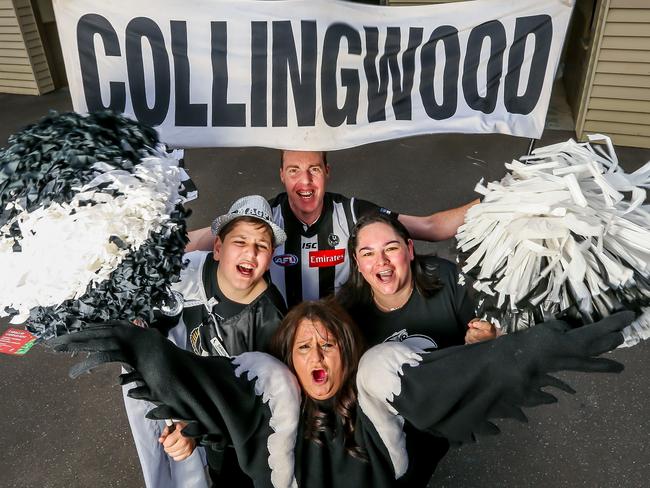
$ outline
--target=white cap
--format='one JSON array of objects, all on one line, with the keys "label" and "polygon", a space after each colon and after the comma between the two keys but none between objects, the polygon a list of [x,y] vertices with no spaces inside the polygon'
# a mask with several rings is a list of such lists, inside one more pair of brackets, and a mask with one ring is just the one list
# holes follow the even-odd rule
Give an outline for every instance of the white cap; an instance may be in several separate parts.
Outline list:
[{"label": "white cap", "polygon": [[234,202],[227,213],[216,218],[211,225],[212,234],[216,236],[223,227],[234,219],[242,217],[251,217],[256,218],[264,222],[270,226],[273,232],[274,246],[282,245],[286,239],[286,234],[283,229],[274,223],[271,216],[272,212],[269,204],[266,199],[258,195],[250,195],[241,198]]}]

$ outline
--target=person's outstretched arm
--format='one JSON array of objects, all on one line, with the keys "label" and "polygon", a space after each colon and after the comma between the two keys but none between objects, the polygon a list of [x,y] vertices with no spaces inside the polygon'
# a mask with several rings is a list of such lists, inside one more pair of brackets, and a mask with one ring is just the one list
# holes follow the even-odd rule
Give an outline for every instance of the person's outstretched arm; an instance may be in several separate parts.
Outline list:
[{"label": "person's outstretched arm", "polygon": [[481,201],[476,199],[466,204],[455,208],[437,212],[426,216],[418,216],[399,214],[398,220],[406,227],[413,239],[429,241],[435,242],[449,239],[455,237],[459,228],[464,222],[467,210]]},{"label": "person's outstretched arm", "polygon": [[188,232],[188,240],[185,248],[185,252],[200,251],[213,251],[215,238],[213,235],[210,227],[206,227]]}]

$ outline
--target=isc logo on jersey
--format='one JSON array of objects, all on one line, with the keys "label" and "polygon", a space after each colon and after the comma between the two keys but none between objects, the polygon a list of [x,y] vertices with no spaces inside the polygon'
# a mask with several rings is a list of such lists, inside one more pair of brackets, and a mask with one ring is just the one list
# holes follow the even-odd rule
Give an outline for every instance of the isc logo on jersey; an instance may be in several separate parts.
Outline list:
[{"label": "isc logo on jersey", "polygon": [[292,266],[298,264],[298,257],[292,254],[284,254],[278,255],[273,257],[273,261],[276,265],[284,267]]}]

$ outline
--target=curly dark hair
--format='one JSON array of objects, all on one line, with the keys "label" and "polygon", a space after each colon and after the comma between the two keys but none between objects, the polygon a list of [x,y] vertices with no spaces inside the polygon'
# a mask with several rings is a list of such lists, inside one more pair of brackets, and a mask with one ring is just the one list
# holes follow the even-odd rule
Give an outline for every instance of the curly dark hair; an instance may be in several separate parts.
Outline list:
[{"label": "curly dark hair", "polygon": [[[346,452],[355,458],[366,460],[365,452],[354,440],[355,408],[357,403],[356,374],[359,361],[364,349],[363,339],[356,325],[348,314],[340,305],[331,299],[301,302],[287,314],[272,338],[270,349],[272,354],[289,366],[290,370],[295,374],[292,355],[296,332],[300,323],[305,319],[321,323],[336,340],[340,351],[342,368],[342,386],[332,399],[333,411],[340,419]],[[302,407],[302,417],[306,425],[304,437],[319,444],[323,442],[324,433],[329,430],[335,433],[337,424],[336,418],[322,408],[322,403],[305,394]]]},{"label": "curly dark hair", "polygon": [[[350,266],[350,275],[346,283],[342,286],[337,295],[337,300],[347,311],[359,304],[365,305],[372,303],[372,292],[370,286],[360,272],[355,257],[359,233],[365,227],[374,223],[382,223],[391,227],[406,244],[411,238],[409,232],[400,221],[393,217],[377,212],[373,212],[360,218],[352,230],[348,242],[348,254]],[[436,273],[436,268],[423,262],[422,257],[416,254],[410,265],[415,287],[422,296],[429,299],[443,287]]]}]

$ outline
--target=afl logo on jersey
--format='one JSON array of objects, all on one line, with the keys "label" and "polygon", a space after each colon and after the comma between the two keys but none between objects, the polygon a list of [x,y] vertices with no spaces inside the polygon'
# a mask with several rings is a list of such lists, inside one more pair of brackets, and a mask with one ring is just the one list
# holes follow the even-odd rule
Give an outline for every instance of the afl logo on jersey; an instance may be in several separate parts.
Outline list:
[{"label": "afl logo on jersey", "polygon": [[278,255],[273,257],[273,261],[276,265],[284,267],[292,266],[298,264],[298,257],[292,254],[284,254]]},{"label": "afl logo on jersey", "polygon": [[328,237],[328,242],[329,246],[334,247],[335,247],[340,243],[340,239],[339,236],[333,233],[330,233]]}]

